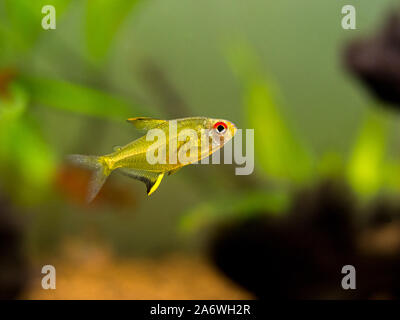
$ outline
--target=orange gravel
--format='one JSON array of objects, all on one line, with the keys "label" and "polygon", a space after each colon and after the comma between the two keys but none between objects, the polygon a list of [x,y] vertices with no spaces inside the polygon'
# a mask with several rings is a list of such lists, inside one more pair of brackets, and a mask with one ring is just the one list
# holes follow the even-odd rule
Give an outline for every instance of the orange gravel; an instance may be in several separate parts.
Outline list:
[{"label": "orange gravel", "polygon": [[181,254],[170,254],[158,259],[144,258],[136,258],[122,259],[114,258],[107,250],[96,248],[91,248],[80,245],[68,246],[65,254],[51,262],[37,262],[36,265],[40,266],[51,263],[56,269],[56,290],[44,290],[41,286],[41,267],[37,268],[34,273],[38,275],[32,282],[26,293],[22,298],[33,299],[252,299],[251,295],[234,284],[220,273],[205,259],[197,257],[191,257]]}]

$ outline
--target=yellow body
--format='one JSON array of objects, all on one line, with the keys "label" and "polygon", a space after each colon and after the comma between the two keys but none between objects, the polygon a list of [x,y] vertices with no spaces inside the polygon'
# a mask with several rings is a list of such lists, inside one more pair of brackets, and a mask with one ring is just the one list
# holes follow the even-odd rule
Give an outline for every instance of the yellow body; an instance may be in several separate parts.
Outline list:
[{"label": "yellow body", "polygon": [[[118,169],[130,176],[146,183],[149,195],[156,190],[166,172],[170,174],[178,170],[182,167],[207,157],[220,148],[234,136],[236,132],[236,126],[228,121],[220,119],[214,119],[202,117],[194,117],[174,120],[163,120],[147,118],[132,118],[127,120],[139,129],[150,130],[161,130],[166,139],[163,145],[159,145],[165,140],[149,139],[147,134],[128,144],[122,147],[118,147],[114,152],[100,157],[75,155],[70,157],[74,162],[88,166],[96,170],[89,196],[89,200],[93,199],[101,187],[104,182],[106,177],[114,170]],[[148,151],[152,152],[162,147],[165,151],[165,162],[159,163],[149,163],[148,158]],[[198,151],[191,153],[190,159],[183,162],[180,161],[179,152],[185,153],[189,148],[193,148]],[[185,141],[181,141],[184,133],[188,132],[187,128],[196,136],[196,139],[187,137]],[[208,148],[202,147],[207,139]],[[181,150],[184,146],[185,150]]]}]

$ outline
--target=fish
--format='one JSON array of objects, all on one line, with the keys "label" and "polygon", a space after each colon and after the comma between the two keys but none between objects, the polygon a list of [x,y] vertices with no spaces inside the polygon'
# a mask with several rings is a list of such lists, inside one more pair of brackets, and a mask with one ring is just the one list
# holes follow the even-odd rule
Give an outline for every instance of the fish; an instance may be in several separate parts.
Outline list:
[{"label": "fish", "polygon": [[67,157],[72,163],[94,170],[89,186],[87,197],[89,203],[94,199],[111,173],[118,171],[130,177],[143,182],[146,186],[147,195],[151,195],[158,187],[166,174],[170,175],[175,173],[183,167],[200,161],[224,146],[227,142],[233,138],[237,131],[236,126],[228,120],[203,117],[191,117],[179,119],[165,120],[146,117],[136,117],[127,119],[136,129],[148,131],[146,134],[124,146],[115,147],[114,152],[100,156],[74,154]]}]

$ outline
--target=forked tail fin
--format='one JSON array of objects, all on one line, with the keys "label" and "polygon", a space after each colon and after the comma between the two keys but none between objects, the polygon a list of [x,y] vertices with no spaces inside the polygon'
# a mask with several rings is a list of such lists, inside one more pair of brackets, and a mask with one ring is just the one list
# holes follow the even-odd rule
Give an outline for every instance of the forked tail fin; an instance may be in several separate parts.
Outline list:
[{"label": "forked tail fin", "polygon": [[103,157],[80,155],[74,154],[76,155],[68,155],[68,160],[77,165],[91,169],[94,171],[91,179],[89,184],[89,188],[87,196],[87,202],[89,203],[94,200],[94,199],[100,190],[109,175],[111,171],[106,162],[105,162]]}]

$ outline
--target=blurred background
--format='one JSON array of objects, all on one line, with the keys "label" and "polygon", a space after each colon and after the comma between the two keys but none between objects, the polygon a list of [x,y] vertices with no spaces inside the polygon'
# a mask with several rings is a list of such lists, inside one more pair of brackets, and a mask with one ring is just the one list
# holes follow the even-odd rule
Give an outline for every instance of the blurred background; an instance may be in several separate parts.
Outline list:
[{"label": "blurred background", "polygon": [[[400,291],[400,8],[395,0],[334,1],[304,0],[300,2],[251,0],[188,1],[176,0],[36,0],[0,0],[0,298],[53,299],[234,299],[267,298],[322,299],[399,298]],[[67,154],[104,154],[141,136],[125,119],[137,116],[171,119],[192,116],[203,116],[228,119],[242,129],[255,128],[255,172],[248,176],[235,176],[235,165],[214,165],[190,166],[167,178],[151,197],[146,196],[144,184],[116,174],[110,177],[95,202],[89,205],[84,202],[90,173],[64,161]],[[57,290],[41,289],[41,267],[48,264],[55,265],[57,272]],[[342,266],[352,264],[357,270],[357,291],[341,289]],[[349,3],[356,7],[356,30],[344,30],[341,25],[343,6]],[[56,7],[56,30],[44,30],[41,25],[43,5]]]}]

